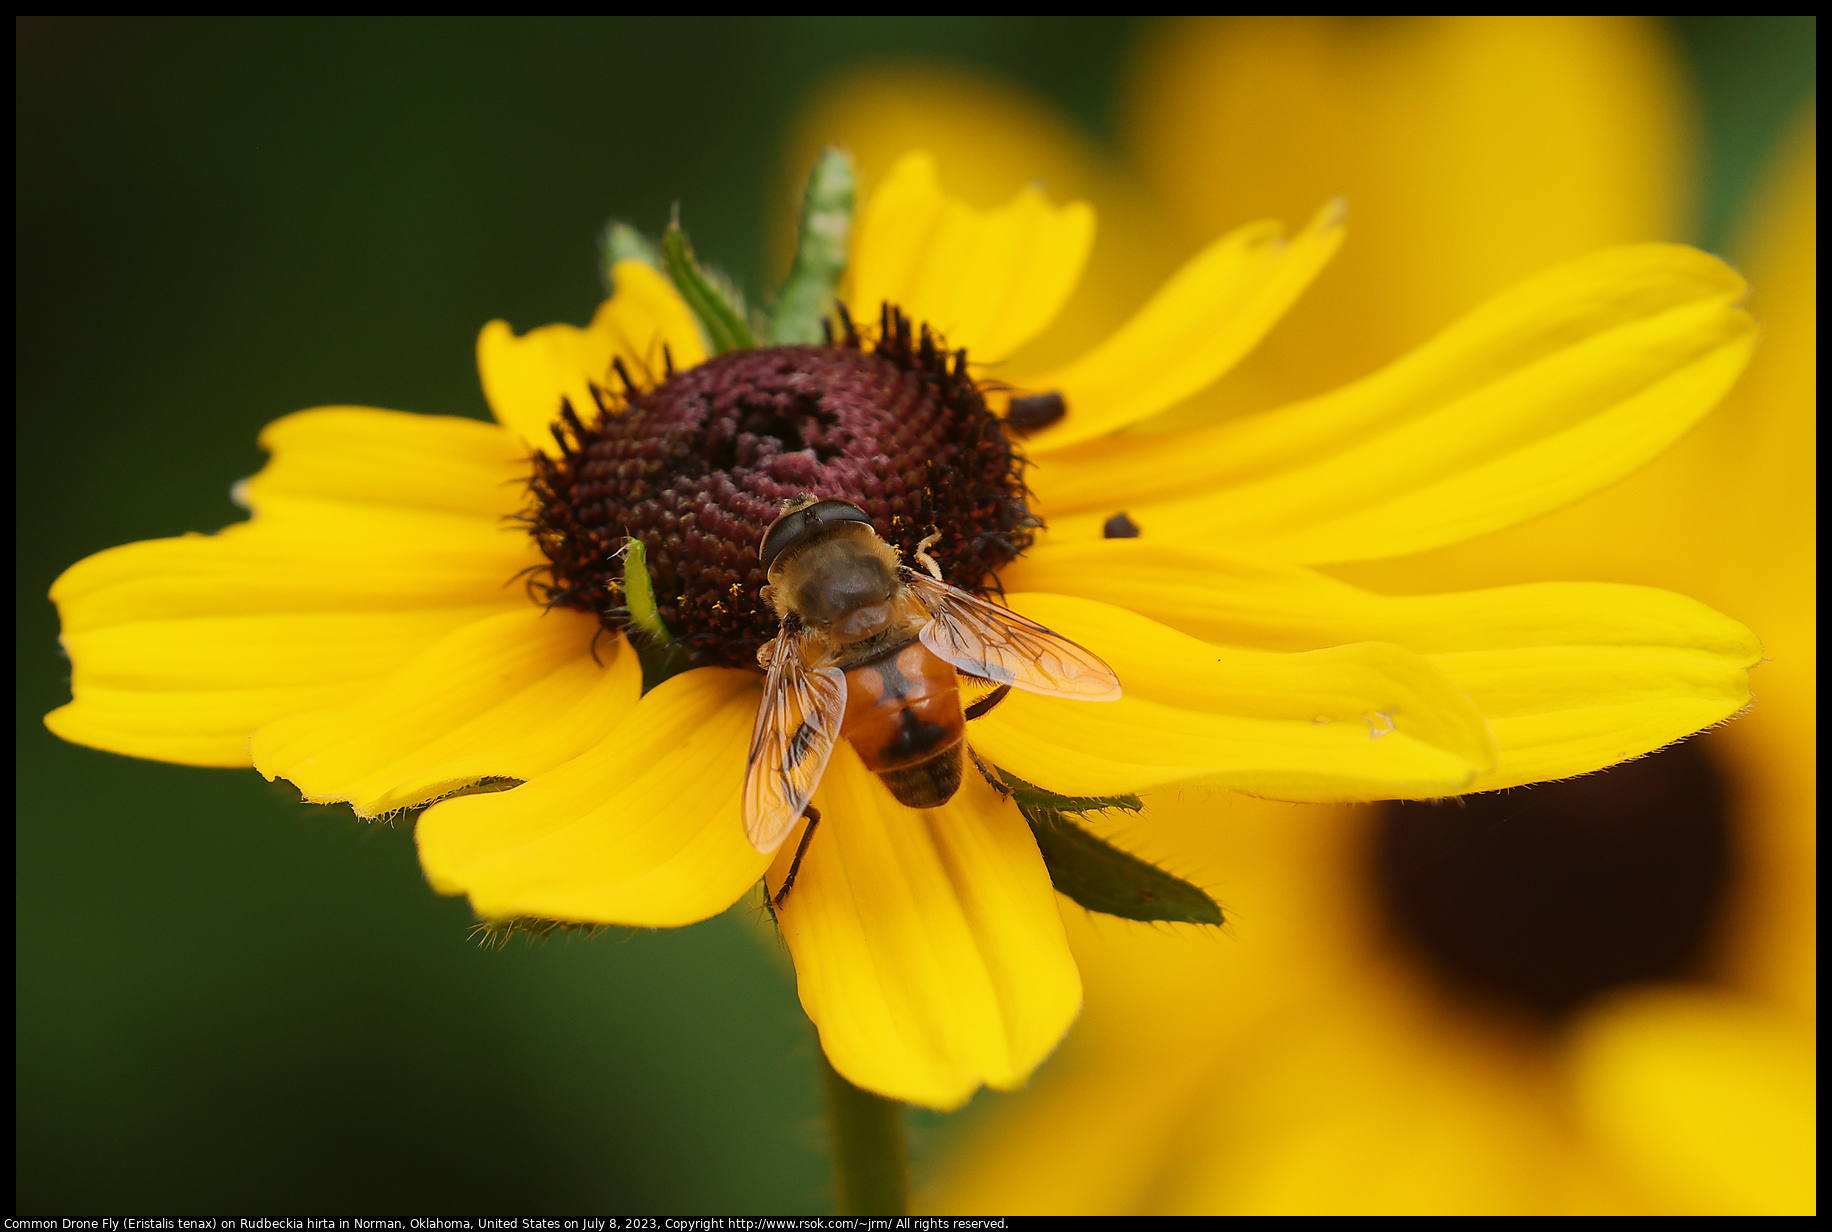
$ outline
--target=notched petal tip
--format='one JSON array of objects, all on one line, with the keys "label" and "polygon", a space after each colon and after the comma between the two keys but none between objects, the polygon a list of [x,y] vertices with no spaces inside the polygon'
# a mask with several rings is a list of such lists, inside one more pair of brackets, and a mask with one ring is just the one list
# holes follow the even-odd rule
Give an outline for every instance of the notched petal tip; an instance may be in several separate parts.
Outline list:
[{"label": "notched petal tip", "polygon": [[1038,432],[1030,443],[1034,451],[1046,453],[1105,436],[1162,412],[1211,385],[1257,345],[1334,256],[1344,237],[1338,199],[1331,199],[1298,234],[1286,241],[1284,225],[1268,220],[1246,225],[1216,240],[1190,260],[1123,326],[1086,356],[1055,372],[1013,380],[1020,388],[1060,390],[1073,412],[1056,425]]},{"label": "notched petal tip", "polygon": [[965,347],[976,363],[998,363],[1045,329],[1058,314],[1080,278],[1093,242],[1096,222],[1092,206],[1081,200],[1054,207],[1035,186],[1022,189],[1005,206],[981,211],[941,190],[934,156],[918,150],[901,157],[862,210],[852,260],[851,302],[862,311],[875,312],[881,303],[891,303],[943,335],[951,347]]}]

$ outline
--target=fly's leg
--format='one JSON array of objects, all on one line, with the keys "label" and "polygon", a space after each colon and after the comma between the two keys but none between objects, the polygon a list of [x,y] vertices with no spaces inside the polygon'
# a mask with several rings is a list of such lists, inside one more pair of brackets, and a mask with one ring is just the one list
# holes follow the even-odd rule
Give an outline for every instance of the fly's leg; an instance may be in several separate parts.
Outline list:
[{"label": "fly's leg", "polygon": [[814,833],[821,819],[819,811],[811,804],[804,806],[803,814],[809,821],[805,829],[790,867],[781,888],[771,900],[772,912],[779,911],[793,885]]},{"label": "fly's leg", "polygon": [[941,572],[937,563],[928,553],[927,549],[941,539],[941,533],[937,530],[925,537],[917,546],[914,553],[915,558],[936,581],[943,581]]},{"label": "fly's leg", "polygon": [[982,717],[1004,700],[1010,694],[1011,684],[1003,684],[966,707],[963,713],[964,720],[971,721]]},{"label": "fly's leg", "polygon": [[993,769],[969,746],[967,751],[978,771],[1000,796],[1003,799],[1008,799],[1013,795],[1013,790],[1001,780]]}]

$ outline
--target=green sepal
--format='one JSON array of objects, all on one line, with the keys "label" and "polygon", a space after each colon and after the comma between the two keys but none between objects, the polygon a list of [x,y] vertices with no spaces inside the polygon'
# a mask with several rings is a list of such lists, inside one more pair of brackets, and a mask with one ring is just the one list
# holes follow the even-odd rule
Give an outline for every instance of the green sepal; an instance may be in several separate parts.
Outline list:
[{"label": "green sepal", "polygon": [[1070,814],[1115,809],[1137,812],[1142,806],[1136,796],[1068,797],[1046,791],[1000,770],[998,774],[1008,786],[1037,843],[1054,888],[1088,910],[1127,919],[1221,925],[1225,920],[1220,906],[1201,889],[1103,841],[1071,820]]},{"label": "green sepal", "polygon": [[811,172],[804,194],[795,257],[779,293],[769,326],[768,339],[774,345],[817,344],[826,340],[822,324],[832,306],[845,266],[855,198],[855,173],[851,156],[831,146],[824,151]]},{"label": "green sepal", "polygon": [[631,641],[637,652],[643,673],[643,692],[646,693],[667,679],[684,671],[691,665],[688,649],[676,640],[661,618],[650,574],[646,565],[646,549],[641,540],[632,537],[626,543],[623,553],[623,596],[633,634]]},{"label": "green sepal", "polygon": [[756,346],[742,297],[729,279],[700,265],[695,258],[690,241],[676,218],[671,221],[663,236],[662,255],[665,270],[696,317],[713,353],[718,354]]},{"label": "green sepal", "polygon": [[664,268],[662,256],[656,244],[640,231],[626,223],[612,221],[607,223],[599,238],[601,276],[607,296],[615,294],[614,269],[619,262],[631,259],[638,260],[661,272]]}]

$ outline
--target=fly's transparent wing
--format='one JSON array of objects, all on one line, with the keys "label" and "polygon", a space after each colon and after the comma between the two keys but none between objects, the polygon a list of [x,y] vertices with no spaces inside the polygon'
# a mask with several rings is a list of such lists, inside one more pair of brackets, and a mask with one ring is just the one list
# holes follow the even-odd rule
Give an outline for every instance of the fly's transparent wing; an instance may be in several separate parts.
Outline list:
[{"label": "fly's transparent wing", "polygon": [[906,568],[902,577],[932,617],[919,636],[925,647],[964,673],[1039,694],[1093,701],[1114,701],[1121,696],[1120,682],[1110,667],[1093,653],[1032,620]]},{"label": "fly's transparent wing", "polygon": [[846,699],[844,674],[836,668],[808,669],[803,652],[803,636],[785,633],[777,639],[752,737],[744,785],[744,813],[748,839],[759,852],[773,852],[792,830],[819,783],[842,726]]}]

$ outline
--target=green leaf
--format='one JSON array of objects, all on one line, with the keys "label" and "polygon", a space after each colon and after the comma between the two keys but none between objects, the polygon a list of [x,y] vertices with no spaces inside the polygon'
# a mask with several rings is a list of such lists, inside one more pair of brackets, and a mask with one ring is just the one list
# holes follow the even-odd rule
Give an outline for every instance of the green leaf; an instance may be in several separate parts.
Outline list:
[{"label": "green leaf", "polygon": [[1090,911],[1141,921],[1166,921],[1221,925],[1224,919],[1219,905],[1199,888],[1104,842],[1056,810],[1020,803],[1020,810],[1033,832],[1055,889]]},{"label": "green leaf", "polygon": [[614,271],[616,264],[634,258],[659,271],[663,269],[663,260],[655,243],[635,228],[625,223],[613,221],[607,223],[600,237],[601,275],[607,295],[615,295]]},{"label": "green leaf", "polygon": [[1102,797],[1075,797],[1059,795],[1029,783],[1002,769],[997,769],[997,773],[1021,806],[1035,807],[1067,814],[1073,814],[1114,809],[1138,813],[1143,807],[1137,795],[1126,795]]},{"label": "green leaf", "polygon": [[715,354],[754,347],[755,343],[741,297],[730,280],[701,266],[696,260],[689,239],[676,218],[671,221],[663,236],[662,257],[666,271],[694,314],[706,336],[709,347]]},{"label": "green leaf", "polygon": [[818,344],[826,338],[821,324],[831,308],[845,267],[855,196],[854,165],[850,155],[829,146],[814,166],[805,190],[796,251],[791,269],[780,291],[767,337],[773,345]]}]

